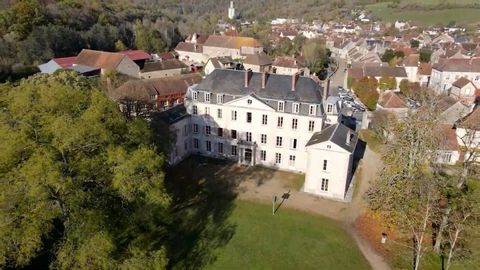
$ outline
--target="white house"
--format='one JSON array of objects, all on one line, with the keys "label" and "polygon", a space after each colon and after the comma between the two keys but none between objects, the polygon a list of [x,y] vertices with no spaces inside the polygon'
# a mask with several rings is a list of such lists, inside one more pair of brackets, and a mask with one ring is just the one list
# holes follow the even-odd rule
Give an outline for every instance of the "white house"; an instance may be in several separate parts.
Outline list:
[{"label": "white house", "polygon": [[377,104],[377,110],[381,110],[390,112],[394,114],[397,118],[401,119],[405,118],[408,114],[409,109],[406,103],[396,92],[390,90],[384,91],[386,92],[381,93]]},{"label": "white house", "polygon": [[[198,84],[189,87],[185,99],[186,110],[190,117],[190,143],[186,146],[191,153],[217,158],[234,160],[243,165],[258,165],[307,174],[307,179],[316,179],[320,171],[316,161],[328,157],[330,169],[338,168],[331,174],[330,188],[309,188],[308,192],[340,200],[344,199],[345,190],[341,191],[336,186],[348,187],[351,173],[351,156],[342,154],[336,147],[328,148],[324,151],[318,150],[318,146],[312,140],[312,136],[322,131],[325,113],[323,107],[322,94],[318,84],[312,78],[295,75],[285,75],[222,69],[216,69]],[[350,147],[355,148],[356,133],[343,127],[335,131],[336,136],[352,136]]]},{"label": "white house", "polygon": [[308,142],[306,146],[307,156],[307,170],[305,180],[304,191],[310,193],[340,200],[344,200],[350,185],[352,177],[352,171],[354,159],[354,153],[358,140],[357,134],[352,130],[340,123],[330,126],[321,131],[315,133]]},{"label": "white house", "polygon": [[480,86],[480,59],[440,59],[437,63],[432,66],[432,73],[429,85],[439,93],[447,93],[452,86],[454,82],[458,80],[463,77],[469,80],[475,84]]},{"label": "white house", "polygon": [[456,130],[457,140],[459,145],[464,148],[464,160],[471,159],[477,162],[480,162],[480,107],[477,107],[468,115],[459,121],[456,125]]},{"label": "white house", "polygon": [[210,58],[205,65],[204,70],[205,75],[208,75],[216,69],[232,69],[235,67],[235,63],[231,57],[225,56],[227,57],[218,57]]},{"label": "white house", "polygon": [[287,56],[279,56],[275,58],[275,59],[272,65],[273,72],[279,74],[290,75],[298,73],[304,76],[310,76],[310,71],[307,66],[305,59],[301,56],[295,56],[291,57]]},{"label": "white house", "polygon": [[466,104],[471,105],[475,102],[477,96],[477,92],[479,88],[471,81],[465,77],[461,77],[456,81],[452,84],[452,86],[450,90],[450,95],[455,98],[462,101]]}]

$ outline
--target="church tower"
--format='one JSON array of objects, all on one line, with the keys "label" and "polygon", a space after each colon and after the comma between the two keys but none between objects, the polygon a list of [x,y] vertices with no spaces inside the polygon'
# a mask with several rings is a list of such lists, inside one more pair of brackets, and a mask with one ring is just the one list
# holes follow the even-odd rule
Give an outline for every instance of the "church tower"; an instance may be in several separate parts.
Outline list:
[{"label": "church tower", "polygon": [[230,1],[230,7],[228,9],[228,18],[232,20],[235,18],[235,11],[233,3],[233,1]]}]

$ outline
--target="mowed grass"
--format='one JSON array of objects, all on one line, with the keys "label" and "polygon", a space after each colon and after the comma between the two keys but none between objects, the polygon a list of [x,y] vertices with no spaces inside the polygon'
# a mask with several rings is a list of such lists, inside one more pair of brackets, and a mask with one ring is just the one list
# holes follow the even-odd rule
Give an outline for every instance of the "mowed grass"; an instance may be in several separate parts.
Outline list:
[{"label": "mowed grass", "polygon": [[280,208],[274,217],[270,205],[247,201],[236,200],[235,207],[229,220],[235,227],[235,233],[227,245],[215,251],[216,258],[212,264],[208,265],[205,269],[317,269],[334,269],[338,270],[363,269],[370,269],[369,265],[358,249],[353,239],[351,239],[338,223],[322,217],[290,209]]},{"label": "mowed grass", "polygon": [[[480,9],[466,8],[456,8],[436,10],[404,10],[397,8],[390,8],[386,2],[369,5],[366,8],[370,10],[383,21],[395,22],[397,20],[405,20],[417,22],[425,25],[442,24],[447,24],[452,21],[454,21],[459,24],[468,24],[480,22]],[[410,2],[425,6],[440,4],[435,0],[431,0],[427,1],[405,1]],[[451,3],[464,4],[476,3],[470,0],[464,0],[459,2],[453,2]],[[403,0],[401,4],[404,4]]]}]

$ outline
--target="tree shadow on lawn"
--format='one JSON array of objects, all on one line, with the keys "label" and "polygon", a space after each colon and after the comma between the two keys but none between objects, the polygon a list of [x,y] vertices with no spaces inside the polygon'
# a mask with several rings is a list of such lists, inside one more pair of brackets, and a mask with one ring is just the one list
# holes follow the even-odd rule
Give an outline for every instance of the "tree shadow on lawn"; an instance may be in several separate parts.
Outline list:
[{"label": "tree shadow on lawn", "polygon": [[[168,235],[164,242],[167,248],[169,260],[169,269],[199,269],[215,261],[216,257],[215,250],[226,245],[234,235],[237,226],[227,220],[234,208],[234,201],[237,196],[238,186],[242,181],[253,176],[257,179],[256,168],[243,168],[236,166],[234,162],[197,156],[193,156],[168,170],[165,179],[165,185],[172,199],[172,203],[169,215],[171,217]],[[262,179],[269,177],[260,170]]]}]

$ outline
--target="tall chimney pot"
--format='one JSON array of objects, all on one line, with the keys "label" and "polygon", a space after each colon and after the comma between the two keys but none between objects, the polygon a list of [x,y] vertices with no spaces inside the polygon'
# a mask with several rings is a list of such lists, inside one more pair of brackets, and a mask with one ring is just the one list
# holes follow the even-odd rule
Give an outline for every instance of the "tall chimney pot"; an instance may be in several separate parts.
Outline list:
[{"label": "tall chimney pot", "polygon": [[264,71],[263,73],[262,71],[262,86],[261,86],[263,90],[266,86],[267,74],[268,73]]},{"label": "tall chimney pot", "polygon": [[324,102],[327,99],[329,90],[329,84],[330,80],[329,79],[325,79],[327,80],[324,80],[323,87],[323,91],[322,98]]},{"label": "tall chimney pot", "polygon": [[247,69],[244,73],[244,87],[247,88],[248,88],[249,81],[251,73],[251,69]]},{"label": "tall chimney pot", "polygon": [[295,87],[298,79],[298,72],[293,74],[292,73],[291,86],[291,91],[295,91]]}]

